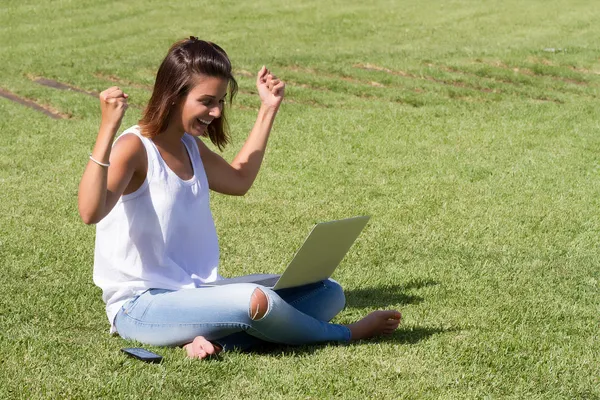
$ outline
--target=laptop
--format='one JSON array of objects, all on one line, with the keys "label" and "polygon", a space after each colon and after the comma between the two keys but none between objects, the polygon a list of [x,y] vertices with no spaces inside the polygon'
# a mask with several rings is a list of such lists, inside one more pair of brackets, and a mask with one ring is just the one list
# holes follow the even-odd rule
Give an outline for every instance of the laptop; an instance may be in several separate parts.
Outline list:
[{"label": "laptop", "polygon": [[255,274],[223,279],[203,284],[203,286],[216,286],[239,283],[256,283],[276,290],[300,286],[321,281],[330,278],[333,273],[369,220],[370,216],[361,216],[346,219],[326,222],[315,225],[302,245],[295,255],[283,274]]}]

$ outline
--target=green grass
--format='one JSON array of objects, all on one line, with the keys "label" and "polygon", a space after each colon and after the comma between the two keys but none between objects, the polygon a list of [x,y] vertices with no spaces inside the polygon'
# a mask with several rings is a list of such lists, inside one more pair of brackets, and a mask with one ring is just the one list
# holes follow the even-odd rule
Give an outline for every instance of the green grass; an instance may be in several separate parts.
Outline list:
[{"label": "green grass", "polygon": [[[3,1],[0,7],[0,88],[72,116],[58,121],[0,97],[0,398],[363,398],[412,399],[431,398],[600,399],[599,288],[600,111],[599,9],[594,1],[311,1],[284,3],[268,0],[241,3],[193,1]],[[98,100],[81,93],[60,91],[34,83],[30,78],[40,76],[98,92],[113,84],[107,77],[119,77],[135,106],[144,106],[155,71],[172,41],[192,34],[217,42],[227,50],[237,70],[254,72],[264,63],[288,82],[287,97],[276,122],[263,167],[251,192],[243,198],[212,196],[212,206],[221,244],[223,275],[281,271],[314,222],[364,214],[373,218],[334,276],[347,290],[348,306],[334,321],[345,324],[376,308],[400,308],[405,316],[402,328],[390,338],[343,346],[283,347],[267,353],[227,353],[218,361],[185,360],[182,349],[153,349],[166,357],[162,365],[149,365],[124,357],[118,350],[129,342],[110,336],[99,289],[91,283],[94,229],[80,222],[76,207],[77,186],[97,131],[99,116]],[[224,153],[229,160],[241,146],[259,107],[252,77],[239,75],[241,92],[230,113],[234,142]],[[141,108],[131,107],[122,126],[136,123]]]}]

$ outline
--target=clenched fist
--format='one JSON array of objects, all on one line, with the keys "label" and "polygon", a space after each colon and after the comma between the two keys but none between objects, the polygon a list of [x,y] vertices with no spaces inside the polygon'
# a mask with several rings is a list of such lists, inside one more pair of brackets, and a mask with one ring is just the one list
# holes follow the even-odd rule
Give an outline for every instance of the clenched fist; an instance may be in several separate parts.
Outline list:
[{"label": "clenched fist", "polygon": [[102,116],[102,123],[117,129],[120,125],[123,117],[128,106],[127,101],[128,95],[122,91],[119,87],[114,86],[109,88],[99,94]]},{"label": "clenched fist", "polygon": [[285,90],[285,83],[272,74],[264,65],[257,74],[257,80],[256,84],[262,104],[271,108],[278,109],[283,99]]}]

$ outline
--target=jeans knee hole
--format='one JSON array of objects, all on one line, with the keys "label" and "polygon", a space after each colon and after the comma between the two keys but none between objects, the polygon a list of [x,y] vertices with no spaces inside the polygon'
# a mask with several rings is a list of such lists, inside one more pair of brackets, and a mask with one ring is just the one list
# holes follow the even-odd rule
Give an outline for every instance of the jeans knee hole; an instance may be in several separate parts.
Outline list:
[{"label": "jeans knee hole", "polygon": [[257,321],[263,318],[268,310],[269,302],[267,296],[261,289],[257,287],[253,292],[251,296],[249,311],[249,316],[252,320]]}]

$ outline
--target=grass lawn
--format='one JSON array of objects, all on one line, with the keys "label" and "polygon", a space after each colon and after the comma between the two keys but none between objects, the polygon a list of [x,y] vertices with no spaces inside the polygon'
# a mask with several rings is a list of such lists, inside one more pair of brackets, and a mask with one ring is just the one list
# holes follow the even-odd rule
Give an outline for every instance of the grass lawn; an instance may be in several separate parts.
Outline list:
[{"label": "grass lawn", "polygon": [[[0,6],[0,334],[0,398],[153,398],[418,399],[427,398],[600,399],[599,272],[600,194],[600,45],[600,9],[593,0],[515,1],[413,0],[254,2],[191,1],[3,0]],[[118,349],[132,344],[109,334],[100,290],[92,284],[94,229],[80,222],[76,204],[78,183],[100,123],[97,93],[117,83],[132,96],[122,128],[135,124],[148,98],[156,69],[173,41],[193,34],[216,42],[227,50],[235,66],[241,89],[230,113],[234,142],[223,155],[231,160],[249,132],[259,104],[252,77],[264,63],[288,83],[286,98],[279,114],[260,175],[250,193],[242,198],[211,196],[220,243],[223,275],[281,271],[315,222],[369,213],[373,218],[333,277],[347,289],[347,307],[334,321],[347,324],[375,308],[399,308],[404,314],[403,326],[392,337],[349,345],[282,347],[264,353],[228,353],[213,361],[187,360],[182,350],[147,347],[166,357],[161,365],[145,364],[122,355]],[[11,100],[10,95],[38,104],[57,118]],[[44,86],[42,78],[71,86],[71,90]]]}]

